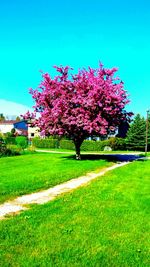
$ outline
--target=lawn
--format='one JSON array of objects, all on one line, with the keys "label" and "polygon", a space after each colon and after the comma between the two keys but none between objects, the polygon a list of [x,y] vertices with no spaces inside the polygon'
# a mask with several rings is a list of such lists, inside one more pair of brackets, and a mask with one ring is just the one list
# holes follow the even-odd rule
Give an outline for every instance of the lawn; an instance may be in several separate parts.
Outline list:
[{"label": "lawn", "polygon": [[150,260],[150,238],[149,234],[150,228],[149,196],[150,180],[150,161],[138,161],[112,171],[92,182],[87,186],[83,187],[68,194],[63,195],[56,200],[40,206],[33,205],[31,209],[16,216],[0,222],[1,232],[1,261],[3,267],[10,266],[47,266],[84,267],[88,266],[107,267],[148,267]]},{"label": "lawn", "polygon": [[[132,154],[136,153],[139,154],[144,155],[145,153],[141,151],[142,152],[138,151],[131,151],[125,150],[109,151],[82,151],[82,148],[81,151],[81,157],[84,154],[98,154],[96,153],[101,154]],[[49,152],[48,151],[56,152],[60,153],[59,152],[63,153],[61,152],[65,153],[66,152],[68,153],[69,151],[69,154],[73,154],[74,156],[75,152],[74,150],[63,149],[57,148],[36,148],[36,151],[45,151]]]},{"label": "lawn", "polygon": [[31,154],[19,156],[14,157],[0,158],[0,201],[1,203],[7,200],[15,197],[24,194],[36,191],[41,189],[45,189],[61,183],[68,180],[79,176],[87,173],[96,169],[100,169],[106,166],[110,166],[112,164],[106,160],[97,159],[93,160],[88,160],[76,161],[71,155],[63,154],[35,153],[37,154]]}]

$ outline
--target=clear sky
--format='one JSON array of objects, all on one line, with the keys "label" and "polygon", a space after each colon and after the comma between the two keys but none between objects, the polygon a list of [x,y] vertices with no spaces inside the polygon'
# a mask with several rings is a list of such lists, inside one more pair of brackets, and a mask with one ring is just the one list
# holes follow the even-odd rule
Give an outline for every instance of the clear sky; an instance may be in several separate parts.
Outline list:
[{"label": "clear sky", "polygon": [[46,72],[53,73],[52,65],[69,65],[75,69],[89,66],[94,67],[98,67],[98,62],[101,61],[105,67],[119,67],[118,74],[125,84],[125,89],[130,93],[131,105],[127,108],[136,113],[138,112],[144,115],[147,108],[150,108],[150,0],[137,1],[131,0],[122,1],[118,0],[78,0],[72,1],[66,0],[62,1],[58,0],[53,1],[49,0],[6,0],[0,2],[0,99],[12,101],[28,106],[32,106],[32,99],[28,92],[29,87],[36,88],[41,80],[41,75],[39,70]]}]

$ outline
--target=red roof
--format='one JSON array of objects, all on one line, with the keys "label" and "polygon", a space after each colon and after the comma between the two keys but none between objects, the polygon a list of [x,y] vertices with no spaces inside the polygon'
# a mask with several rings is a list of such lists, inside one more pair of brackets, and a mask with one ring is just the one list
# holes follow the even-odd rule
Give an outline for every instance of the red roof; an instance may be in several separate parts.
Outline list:
[{"label": "red roof", "polygon": [[17,122],[16,120],[3,120],[5,121],[0,121],[0,124],[3,125],[11,125]]}]

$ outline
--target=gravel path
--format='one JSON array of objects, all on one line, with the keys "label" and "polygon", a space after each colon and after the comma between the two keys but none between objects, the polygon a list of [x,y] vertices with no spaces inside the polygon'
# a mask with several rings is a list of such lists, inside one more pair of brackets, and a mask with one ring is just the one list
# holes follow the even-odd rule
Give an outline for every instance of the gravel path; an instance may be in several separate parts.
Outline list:
[{"label": "gravel path", "polygon": [[91,181],[103,175],[107,172],[130,163],[131,162],[120,162],[122,163],[117,163],[110,167],[106,168],[101,171],[97,173],[90,173],[85,176],[83,176],[73,179],[61,184],[45,190],[35,193],[33,193],[19,197],[11,201],[6,202],[1,205],[0,206],[0,219],[5,219],[7,215],[13,214],[18,214],[20,211],[28,209],[25,205],[34,204],[41,204],[45,203],[54,199],[58,196],[65,193],[70,192],[70,191],[79,187],[85,185]]}]

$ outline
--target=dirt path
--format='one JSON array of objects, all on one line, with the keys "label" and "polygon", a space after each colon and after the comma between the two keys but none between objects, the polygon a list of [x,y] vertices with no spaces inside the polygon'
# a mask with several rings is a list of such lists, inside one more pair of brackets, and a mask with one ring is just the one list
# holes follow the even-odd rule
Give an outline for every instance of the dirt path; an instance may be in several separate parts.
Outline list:
[{"label": "dirt path", "polygon": [[131,162],[120,162],[122,163],[117,163],[110,167],[104,169],[97,173],[92,172],[87,174],[86,176],[82,176],[68,181],[59,185],[53,187],[36,193],[33,193],[19,197],[11,201],[6,202],[1,205],[0,206],[0,219],[5,219],[7,215],[14,214],[18,214],[20,211],[28,209],[25,205],[34,204],[41,204],[45,203],[54,199],[58,196],[65,193],[69,192],[81,186],[85,185],[91,181],[103,175],[107,172],[116,168],[121,167],[130,163]]}]

